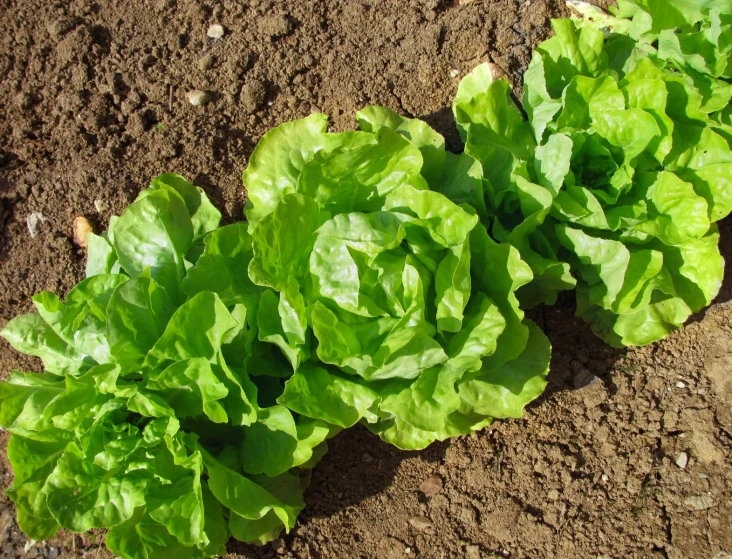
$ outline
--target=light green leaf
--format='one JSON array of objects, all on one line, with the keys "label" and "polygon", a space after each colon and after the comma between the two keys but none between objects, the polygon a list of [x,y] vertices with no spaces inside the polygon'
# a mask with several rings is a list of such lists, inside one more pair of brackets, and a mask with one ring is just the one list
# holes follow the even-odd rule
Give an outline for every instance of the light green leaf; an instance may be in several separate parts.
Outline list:
[{"label": "light green leaf", "polygon": [[246,223],[235,223],[215,230],[206,237],[204,251],[194,267],[189,269],[183,283],[183,290],[190,298],[202,291],[211,291],[217,294],[227,307],[239,303],[245,304],[248,310],[256,309],[258,295],[262,290],[254,286],[246,271],[252,256],[252,239],[248,232]]},{"label": "light green leaf", "polygon": [[38,313],[32,313],[14,318],[7,323],[0,333],[10,344],[14,348],[20,352],[39,357],[43,361],[46,372],[62,375],[75,374],[80,374],[96,364],[92,357],[84,354],[63,340],[45,320]]},{"label": "light green leaf", "polygon": [[289,470],[294,464],[294,454],[297,448],[298,440],[297,430],[294,418],[289,410],[283,406],[275,406],[259,410],[256,422],[246,429],[242,443],[240,456],[242,467],[245,472],[252,474],[265,474],[271,477],[279,475]]},{"label": "light green leaf", "polygon": [[356,117],[361,129],[366,132],[376,133],[380,128],[386,128],[396,131],[407,139],[420,150],[424,162],[421,173],[433,189],[439,185],[439,179],[442,174],[446,157],[444,137],[438,133],[427,124],[419,119],[406,118],[385,107],[375,106],[369,106],[357,112]]},{"label": "light green leaf", "polygon": [[102,528],[116,526],[131,518],[136,508],[144,505],[144,492],[152,475],[144,470],[138,470],[126,473],[122,472],[111,475],[86,461],[82,452],[76,444],[72,442],[66,448],[59,460],[52,474],[48,477],[43,490],[47,497],[48,509],[61,526],[75,532],[82,532],[95,528]]},{"label": "light green leaf", "polygon": [[131,280],[117,288],[112,295],[108,306],[106,327],[110,346],[110,353],[125,372],[137,369],[142,365],[148,352],[163,334],[175,309],[165,289],[148,275],[147,271],[140,276]]},{"label": "light green leaf", "polygon": [[117,263],[117,256],[111,244],[105,235],[97,235],[90,231],[87,236],[87,259],[85,271],[86,277],[91,277],[100,274],[107,274],[114,273],[115,264]]},{"label": "light green leaf", "polygon": [[12,465],[14,476],[13,485],[7,489],[8,495],[16,505],[18,514],[18,522],[22,530],[31,538],[40,540],[50,538],[61,528],[51,514],[46,503],[46,495],[41,491],[48,477],[53,471],[68,442],[68,437],[61,437],[57,440],[47,441],[39,441],[14,434],[10,439],[7,449],[8,457]]},{"label": "light green leaf", "polygon": [[294,192],[300,172],[305,164],[312,159],[314,154],[328,145],[328,139],[326,134],[327,116],[323,114],[313,114],[306,118],[283,124],[271,130],[262,137],[251,156],[243,177],[244,185],[247,190],[247,206],[246,215],[250,225],[250,233],[259,220],[272,212],[281,198],[290,193]]},{"label": "light green leaf", "polygon": [[146,268],[150,268],[152,277],[165,288],[173,301],[177,303],[182,300],[181,282],[185,274],[184,259],[192,243],[194,234],[192,222],[183,198],[172,190],[160,189],[151,192],[143,198],[139,199],[126,209],[115,224],[113,245],[124,270],[133,277],[139,276]]},{"label": "light green leaf", "polygon": [[297,413],[346,428],[351,426],[367,415],[369,409],[379,398],[377,393],[364,384],[320,367],[309,366],[303,367],[290,378],[285,385],[284,393],[278,398],[278,402]]},{"label": "light green leaf", "polygon": [[175,191],[184,200],[190,216],[193,227],[193,243],[200,243],[206,234],[217,229],[221,219],[221,213],[213,206],[208,197],[202,189],[193,185],[180,175],[169,173],[157,176],[151,183],[150,191],[162,190],[166,189]]},{"label": "light green leaf", "polygon": [[106,535],[105,541],[107,548],[116,555],[125,559],[192,559],[202,557],[201,553],[195,548],[186,546],[179,541],[162,525],[151,518],[145,511],[145,507],[140,507],[135,511],[135,515],[125,522],[111,528]]},{"label": "light green leaf", "polygon": [[159,373],[152,373],[148,378],[146,384],[147,389],[157,393],[175,411],[176,417],[182,418],[204,414],[215,423],[225,423],[228,419],[225,409],[219,401],[225,398],[228,394],[228,389],[213,373],[210,362],[205,358],[200,357],[182,360],[174,363]]},{"label": "light green leaf", "polygon": [[523,416],[524,407],[544,392],[551,354],[551,343],[535,324],[527,322],[529,330],[529,339],[522,354],[515,359],[495,368],[484,368],[470,380],[465,381],[459,385],[459,397],[478,414],[495,418],[518,418]]},{"label": "light green leaf", "polygon": [[238,325],[217,295],[211,292],[204,291],[196,295],[178,308],[170,319],[164,332],[147,355],[145,365],[155,369],[169,366],[172,362],[199,357],[215,362],[220,349],[228,333]]}]

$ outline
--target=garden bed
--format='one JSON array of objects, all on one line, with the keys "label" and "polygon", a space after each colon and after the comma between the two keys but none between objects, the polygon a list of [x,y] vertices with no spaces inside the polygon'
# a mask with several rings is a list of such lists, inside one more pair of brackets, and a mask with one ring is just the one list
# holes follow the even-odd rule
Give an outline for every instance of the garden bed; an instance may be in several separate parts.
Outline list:
[{"label": "garden bed", "polygon": [[[0,324],[32,308],[30,297],[45,288],[63,294],[82,278],[86,251],[74,245],[71,225],[75,215],[84,215],[101,230],[159,173],[175,170],[203,188],[229,222],[242,219],[245,194],[240,178],[255,144],[270,127],[318,111],[329,113],[333,131],[355,128],[354,111],[374,103],[423,119],[445,135],[450,150],[462,149],[450,108],[459,80],[481,61],[491,60],[507,72],[521,93],[521,78],[536,44],[550,35],[549,18],[567,14],[560,1],[373,1],[202,3],[184,0],[155,0],[142,5],[119,2],[8,0],[2,3],[6,31],[0,51],[0,103],[5,117],[0,125]],[[625,351],[609,349],[576,317],[570,295],[553,308],[537,307],[530,315],[551,339],[554,349],[547,393],[528,408],[525,419],[504,421],[474,436],[433,445],[421,452],[405,453],[386,445],[364,428],[353,428],[336,437],[313,473],[305,510],[292,533],[265,547],[232,546],[230,551],[246,557],[289,556],[301,558],[666,557],[726,557],[732,550],[729,520],[732,516],[732,385],[728,375],[732,364],[732,276],[729,272],[716,303],[662,343]],[[61,534],[49,542],[31,545],[15,524],[13,506],[4,494],[0,498],[0,557],[107,556],[99,536]],[[22,356],[1,341],[0,379],[14,370],[40,370],[40,363]],[[732,260],[732,223],[721,222],[722,254]],[[1,485],[10,486],[12,476],[5,455],[0,454]],[[192,107],[187,94],[195,89],[207,92],[208,103]],[[224,27],[223,39],[207,38],[207,29],[216,22]],[[34,212],[42,214],[31,236],[27,221]]]}]

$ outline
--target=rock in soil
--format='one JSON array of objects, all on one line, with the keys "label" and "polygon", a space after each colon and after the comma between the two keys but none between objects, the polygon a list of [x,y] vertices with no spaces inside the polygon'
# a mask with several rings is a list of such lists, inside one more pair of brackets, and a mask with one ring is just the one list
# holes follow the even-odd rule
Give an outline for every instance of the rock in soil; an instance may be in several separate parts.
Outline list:
[{"label": "rock in soil", "polygon": [[207,36],[212,39],[221,39],[225,34],[225,30],[223,26],[219,24],[213,24],[208,28],[207,32]]},{"label": "rock in soil", "polygon": [[200,106],[205,104],[209,102],[210,96],[207,92],[200,90],[194,90],[187,93],[187,97],[190,104],[194,106]]}]

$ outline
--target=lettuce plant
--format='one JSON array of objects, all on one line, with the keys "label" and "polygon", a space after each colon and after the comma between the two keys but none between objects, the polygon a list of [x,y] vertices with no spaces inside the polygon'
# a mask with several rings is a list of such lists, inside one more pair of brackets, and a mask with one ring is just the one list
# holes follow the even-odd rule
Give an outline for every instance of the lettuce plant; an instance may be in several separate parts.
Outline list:
[{"label": "lettuce plant", "polygon": [[577,27],[571,20],[553,21],[556,36],[540,44],[525,75],[524,115],[511,99],[508,83],[493,80],[488,66],[480,66],[462,81],[454,103],[454,114],[466,145],[465,152],[481,164],[485,193],[486,217],[492,237],[515,245],[534,272],[535,280],[519,294],[524,305],[554,301],[558,291],[571,288],[576,281],[578,314],[590,323],[595,332],[614,346],[643,345],[664,337],[694,313],[710,303],[720,287],[723,271],[715,223],[732,210],[732,155],[726,130],[713,113],[721,108],[708,91],[702,90],[690,79],[650,56],[645,46],[624,35],[607,38],[592,26]]},{"label": "lettuce plant", "polygon": [[682,0],[668,0],[664,2],[649,0],[619,0],[617,6],[611,6],[609,13],[587,2],[569,0],[568,4],[581,16],[574,21],[580,26],[589,26],[604,31],[610,38],[623,40],[629,38],[640,44],[658,65],[665,65],[687,75],[699,88],[713,94],[714,99],[709,106],[715,105],[720,109],[727,105],[732,94],[729,82],[732,78],[732,2],[728,0],[709,0],[702,2],[690,2]]},{"label": "lettuce plant", "polygon": [[274,401],[283,391],[281,376],[288,374],[288,365],[275,346],[258,342],[255,317],[263,291],[247,281],[246,270],[251,254],[251,238],[242,223],[218,228],[220,215],[201,191],[176,175],[162,175],[117,218],[113,218],[106,234],[89,238],[88,277],[69,292],[64,302],[48,291],[32,297],[37,311],[11,320],[1,332],[14,348],[43,360],[43,374],[14,372],[0,387],[0,424],[12,434],[7,451],[16,478],[8,493],[16,506],[20,528],[36,540],[52,537],[61,527],[78,533],[94,528],[108,528],[106,543],[110,550],[124,558],[173,557],[206,557],[225,553],[224,545],[230,536],[249,542],[265,542],[292,528],[303,505],[302,492],[310,467],[323,452],[325,439],[336,430],[320,420],[298,417]]},{"label": "lettuce plant", "polygon": [[[444,139],[422,122],[403,118],[384,108],[370,107],[357,115],[362,130],[337,134],[326,133],[327,116],[318,114],[279,126],[264,136],[253,153],[243,178],[248,191],[248,216],[253,255],[248,270],[252,283],[270,289],[261,296],[257,317],[260,339],[280,346],[294,372],[278,402],[301,415],[346,428],[362,420],[370,429],[400,448],[417,449],[447,437],[469,433],[497,418],[521,416],[524,405],[543,392],[550,353],[549,341],[518,307],[515,291],[531,280],[531,272],[514,247],[491,240],[471,205],[458,205],[436,190],[459,193],[463,201],[480,200],[481,180],[470,160],[444,152]],[[470,183],[480,190],[471,193],[464,183]]]}]

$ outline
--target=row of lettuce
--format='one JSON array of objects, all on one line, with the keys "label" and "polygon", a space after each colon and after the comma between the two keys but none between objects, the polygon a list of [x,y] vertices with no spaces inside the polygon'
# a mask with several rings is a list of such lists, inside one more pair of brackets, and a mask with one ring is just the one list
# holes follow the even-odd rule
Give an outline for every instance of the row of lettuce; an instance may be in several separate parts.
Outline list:
[{"label": "row of lettuce", "polygon": [[554,303],[560,290],[576,290],[578,312],[602,338],[617,346],[649,343],[662,338],[711,301],[721,286],[723,266],[715,223],[732,210],[731,81],[732,11],[728,1],[710,1],[701,9],[678,0],[661,9],[656,2],[622,2],[612,15],[575,1],[582,19],[554,21],[556,35],[538,47],[526,75],[523,108],[513,102],[509,85],[481,64],[461,82],[452,109],[466,149],[458,155],[446,151],[444,138],[425,123],[376,106],[357,112],[359,131],[327,133],[327,116],[318,114],[274,128],[261,139],[243,176],[248,192],[247,221],[220,227],[221,216],[203,192],[176,174],[160,175],[100,236],[90,235],[86,278],[62,300],[47,291],[33,297],[37,312],[12,319],[1,333],[15,349],[42,359],[45,373],[15,373],[0,388],[0,424],[12,434],[7,451],[16,477],[8,493],[16,505],[20,528],[34,540],[50,538],[61,528],[77,532],[107,527],[106,546],[121,558],[206,557],[224,553],[229,537],[261,544],[294,527],[312,467],[326,452],[327,439],[359,422],[399,449],[420,449],[437,440],[475,432],[497,418],[515,418],[544,390],[551,352],[549,340],[522,311],[538,303]]}]

